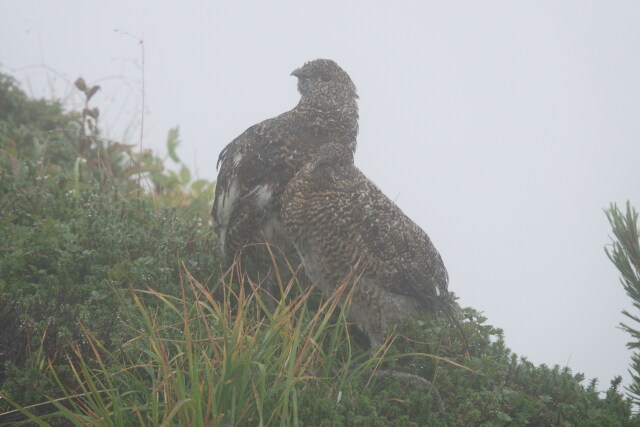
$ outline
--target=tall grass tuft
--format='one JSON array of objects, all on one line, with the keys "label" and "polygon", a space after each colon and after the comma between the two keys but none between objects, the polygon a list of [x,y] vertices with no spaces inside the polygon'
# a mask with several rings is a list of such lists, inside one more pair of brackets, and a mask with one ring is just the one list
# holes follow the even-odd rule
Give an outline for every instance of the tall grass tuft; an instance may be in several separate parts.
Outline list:
[{"label": "tall grass tuft", "polygon": [[[183,265],[180,285],[181,298],[150,290],[130,289],[129,295],[136,312],[128,319],[122,319],[131,326],[132,337],[118,352],[109,352],[85,329],[92,354],[88,356],[74,346],[68,362],[77,386],[70,390],[57,375],[52,363],[48,368],[62,391],[63,397],[49,399],[53,409],[48,415],[37,417],[24,408],[20,411],[39,424],[51,418],[60,418],[75,425],[257,425],[298,425],[299,395],[313,382],[335,382],[332,392],[338,395],[341,385],[365,366],[352,364],[348,329],[344,314],[350,299],[347,282],[341,285],[333,297],[323,301],[318,309],[309,309],[307,304],[313,289],[300,289],[295,276],[287,283],[279,283],[280,295],[274,298],[233,267],[211,292],[196,280]],[[275,310],[269,309],[265,297],[275,299]],[[149,297],[154,298],[158,304],[149,304]]]}]

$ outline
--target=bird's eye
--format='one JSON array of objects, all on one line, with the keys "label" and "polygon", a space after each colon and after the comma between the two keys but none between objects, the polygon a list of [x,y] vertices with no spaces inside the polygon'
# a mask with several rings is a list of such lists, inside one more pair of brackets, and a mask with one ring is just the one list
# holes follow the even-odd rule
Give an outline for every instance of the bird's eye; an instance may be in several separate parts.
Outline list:
[{"label": "bird's eye", "polygon": [[331,76],[328,74],[323,73],[320,77],[323,82],[327,82],[331,81]]}]

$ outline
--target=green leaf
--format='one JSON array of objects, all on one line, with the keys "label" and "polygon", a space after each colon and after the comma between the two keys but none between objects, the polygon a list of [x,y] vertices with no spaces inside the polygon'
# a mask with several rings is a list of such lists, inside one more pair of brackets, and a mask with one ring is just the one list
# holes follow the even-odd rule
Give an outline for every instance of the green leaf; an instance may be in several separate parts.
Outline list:
[{"label": "green leaf", "polygon": [[180,163],[180,160],[176,152],[177,149],[180,144],[179,133],[179,127],[169,129],[167,140],[167,145],[168,153],[171,159],[176,163]]},{"label": "green leaf", "polygon": [[180,180],[181,184],[186,185],[190,182],[191,178],[191,174],[189,168],[184,165],[183,164],[180,170]]},{"label": "green leaf", "polygon": [[512,419],[507,413],[501,412],[497,412],[496,414],[496,418],[500,421],[508,422],[512,421]]}]

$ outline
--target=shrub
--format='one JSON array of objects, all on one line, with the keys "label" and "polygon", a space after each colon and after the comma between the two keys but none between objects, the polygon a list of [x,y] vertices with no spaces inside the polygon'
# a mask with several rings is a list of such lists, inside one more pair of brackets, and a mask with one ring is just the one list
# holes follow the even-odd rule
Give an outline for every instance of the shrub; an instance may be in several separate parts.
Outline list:
[{"label": "shrub", "polygon": [[[139,189],[135,175],[127,164],[141,159],[148,166],[161,161],[150,154],[136,157],[123,145],[99,139],[95,127],[85,124],[97,118],[75,113],[65,114],[58,103],[28,100],[9,77],[0,75],[0,110],[0,388],[25,404],[41,398],[39,384],[48,385],[41,372],[48,359],[62,363],[70,345],[87,350],[87,342],[81,327],[92,330],[105,348],[118,348],[130,334],[122,320],[122,312],[130,308],[117,298],[118,290],[130,288],[152,289],[169,294],[178,295],[180,261],[189,266],[191,273],[206,283],[217,267],[213,249],[213,236],[205,220],[208,213],[180,206],[190,197],[192,205],[208,203],[204,199],[212,194],[206,187],[199,195],[176,193],[188,183],[173,184],[172,173],[156,167],[152,179],[164,179],[173,190],[173,198],[165,193]],[[177,145],[177,129],[170,143]]]},{"label": "shrub", "polygon": [[[584,376],[559,367],[537,366],[511,352],[504,341],[501,330],[485,323],[487,319],[471,308],[454,308],[459,328],[434,314],[400,325],[388,344],[374,350],[360,344],[358,330],[344,321],[348,303],[338,304],[338,298],[324,300],[293,281],[280,285],[280,297],[272,299],[237,271],[222,276],[214,256],[215,237],[207,224],[214,184],[203,180],[193,181],[189,170],[178,158],[179,130],[171,130],[167,139],[168,157],[162,159],[149,150],[134,152],[131,146],[101,139],[98,124],[99,110],[88,105],[98,88],[78,79],[75,86],[86,96],[83,112],[66,113],[58,103],[29,100],[10,77],[0,74],[0,423],[26,420],[42,425],[267,425],[348,426],[544,425],[623,426],[639,425],[638,416],[631,413],[631,401],[619,392],[619,376],[601,397],[594,380],[584,386]],[[178,173],[164,167],[168,160],[177,165]]]}]

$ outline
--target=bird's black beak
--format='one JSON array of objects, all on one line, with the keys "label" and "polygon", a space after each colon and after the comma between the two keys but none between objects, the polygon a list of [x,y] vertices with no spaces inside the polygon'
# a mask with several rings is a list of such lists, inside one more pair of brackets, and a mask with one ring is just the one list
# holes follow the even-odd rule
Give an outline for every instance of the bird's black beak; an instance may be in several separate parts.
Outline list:
[{"label": "bird's black beak", "polygon": [[309,76],[303,68],[304,67],[301,67],[291,72],[291,76],[294,76],[298,78],[308,78]]}]

